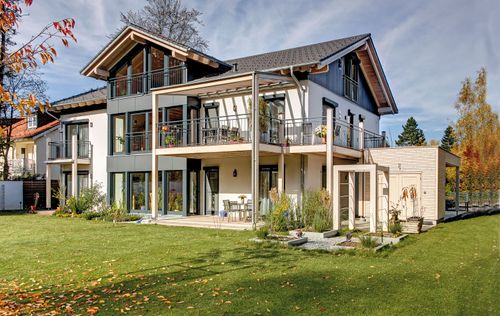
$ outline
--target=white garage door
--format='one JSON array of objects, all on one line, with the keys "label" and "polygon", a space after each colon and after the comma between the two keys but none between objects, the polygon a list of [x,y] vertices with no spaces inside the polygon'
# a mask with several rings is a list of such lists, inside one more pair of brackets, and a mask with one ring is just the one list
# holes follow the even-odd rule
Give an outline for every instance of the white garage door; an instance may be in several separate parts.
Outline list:
[{"label": "white garage door", "polygon": [[[398,173],[396,174],[390,174],[390,207],[392,208],[393,205],[398,205],[398,208],[402,211],[400,215],[401,220],[406,218],[414,215],[418,215],[418,211],[421,206],[421,196],[422,192],[421,187],[421,173]],[[416,199],[407,198],[406,201],[402,199],[403,190],[406,188],[410,188],[413,187],[416,189]]]}]

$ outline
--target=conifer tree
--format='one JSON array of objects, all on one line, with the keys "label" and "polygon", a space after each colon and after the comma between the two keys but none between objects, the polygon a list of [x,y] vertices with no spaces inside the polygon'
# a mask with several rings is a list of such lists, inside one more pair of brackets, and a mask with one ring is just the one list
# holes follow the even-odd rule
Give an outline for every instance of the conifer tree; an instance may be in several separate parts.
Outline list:
[{"label": "conifer tree", "polygon": [[418,128],[418,125],[416,121],[412,116],[407,121],[405,125],[403,125],[403,130],[396,141],[396,145],[401,146],[421,146],[426,144],[426,140],[422,129]]},{"label": "conifer tree", "polygon": [[453,147],[455,143],[455,134],[452,126],[450,125],[445,129],[444,134],[441,140],[441,144],[440,147],[445,150],[449,152],[451,152],[451,150]]}]

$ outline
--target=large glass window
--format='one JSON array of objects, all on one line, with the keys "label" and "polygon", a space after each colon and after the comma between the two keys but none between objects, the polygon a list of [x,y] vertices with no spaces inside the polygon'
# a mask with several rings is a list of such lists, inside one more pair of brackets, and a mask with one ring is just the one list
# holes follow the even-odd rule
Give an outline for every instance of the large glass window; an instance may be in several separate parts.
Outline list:
[{"label": "large glass window", "polygon": [[130,192],[131,196],[131,210],[134,212],[147,212],[146,203],[146,173],[130,173],[130,182],[131,188]]},{"label": "large glass window", "polygon": [[[279,122],[280,114],[285,114],[284,99],[279,98],[267,100],[268,107],[266,113],[267,118],[265,118],[268,123],[268,130],[261,131],[263,139],[262,140],[273,144],[277,144],[280,142],[279,137]],[[267,139],[265,139],[267,135]]]},{"label": "large glass window", "polygon": [[142,49],[131,61],[131,71],[132,75],[131,86],[131,94],[143,93],[143,79],[144,79],[142,75],[140,75],[144,73],[144,53]]},{"label": "large glass window", "polygon": [[[158,210],[162,210],[163,208],[163,202],[162,177],[162,173],[160,170],[158,173],[158,196],[157,198]],[[149,189],[148,198],[148,205],[151,209],[152,201],[151,202],[152,195],[152,178],[150,175],[149,180],[149,184],[148,191]]]},{"label": "large glass window", "polygon": [[350,55],[344,58],[345,63],[344,68],[344,95],[349,99],[356,102],[358,99],[358,90],[359,68],[359,61],[355,55]]},{"label": "large glass window", "polygon": [[111,178],[112,184],[111,201],[120,207],[125,208],[126,203],[125,202],[126,189],[125,182],[126,182],[125,175],[124,173],[113,173]]},{"label": "large glass window", "polygon": [[126,126],[125,124],[126,120],[124,114],[119,114],[121,115],[117,115],[113,116],[113,149],[113,153],[123,153],[125,150],[125,130]]},{"label": "large glass window", "polygon": [[182,177],[182,171],[167,171],[167,181],[168,203],[167,208],[169,212],[176,212],[181,213],[183,209],[183,200]]},{"label": "large glass window", "polygon": [[124,64],[117,70],[115,75],[116,79],[117,80],[113,83],[115,84],[115,89],[114,93],[118,96],[123,96],[128,94],[128,90],[127,92],[128,87],[127,85],[128,81],[126,77],[127,77],[128,73],[128,64]]},{"label": "large glass window", "polygon": [[147,135],[146,132],[146,113],[137,113],[131,115],[131,128],[129,137],[130,149],[132,152],[137,151],[146,151],[146,139]]},{"label": "large glass window", "polygon": [[77,136],[77,154],[79,158],[89,158],[90,151],[89,134],[89,123],[78,123],[76,124],[67,124],[65,130],[66,128],[66,157],[71,157],[72,151],[72,136],[75,135]]}]

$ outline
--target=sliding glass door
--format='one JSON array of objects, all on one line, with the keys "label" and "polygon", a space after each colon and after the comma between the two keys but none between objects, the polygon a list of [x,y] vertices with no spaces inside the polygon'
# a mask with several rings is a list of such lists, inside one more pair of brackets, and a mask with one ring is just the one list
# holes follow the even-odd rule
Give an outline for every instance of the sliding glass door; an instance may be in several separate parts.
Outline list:
[{"label": "sliding glass door", "polygon": [[219,208],[219,167],[211,167],[209,168],[205,168],[205,215],[214,215],[218,214]]},{"label": "sliding glass door", "polygon": [[259,183],[259,206],[260,216],[267,216],[272,208],[272,203],[269,197],[269,191],[273,188],[277,188],[277,178],[278,170],[277,166],[260,166]]}]

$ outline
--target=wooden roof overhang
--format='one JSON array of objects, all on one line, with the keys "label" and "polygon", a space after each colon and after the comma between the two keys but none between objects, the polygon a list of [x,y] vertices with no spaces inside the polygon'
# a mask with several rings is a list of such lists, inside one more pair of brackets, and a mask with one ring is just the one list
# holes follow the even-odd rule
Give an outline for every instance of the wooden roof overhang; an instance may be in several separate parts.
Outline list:
[{"label": "wooden roof overhang", "polygon": [[97,99],[88,100],[84,101],[80,101],[65,103],[53,105],[50,109],[52,111],[57,112],[62,110],[74,108],[78,108],[95,105],[102,104],[106,104],[107,102],[106,98],[99,98]]},{"label": "wooden roof overhang", "polygon": [[97,79],[107,79],[109,76],[109,70],[124,56],[129,52],[138,44],[144,44],[148,42],[158,45],[171,51],[174,58],[184,61],[191,59],[214,68],[219,68],[220,63],[206,55],[183,46],[176,44],[161,37],[155,36],[151,34],[132,26],[128,26],[95,57],[81,70],[81,74],[86,76],[93,77]]},{"label": "wooden roof overhang", "polygon": [[247,94],[252,92],[252,85],[254,76],[258,79],[259,91],[264,91],[267,89],[273,89],[289,87],[293,87],[293,79],[289,76],[272,73],[262,72],[248,72],[246,73],[215,77],[210,79],[195,81],[173,86],[152,89],[153,96],[164,95],[168,94],[173,95],[194,96],[202,98],[206,98],[234,94]]}]

